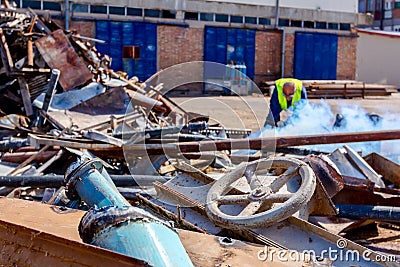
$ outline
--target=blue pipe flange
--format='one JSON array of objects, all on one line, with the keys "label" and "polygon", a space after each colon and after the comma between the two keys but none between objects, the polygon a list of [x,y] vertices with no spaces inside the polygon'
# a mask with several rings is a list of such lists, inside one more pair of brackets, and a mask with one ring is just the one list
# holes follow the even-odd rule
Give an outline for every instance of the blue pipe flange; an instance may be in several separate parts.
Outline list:
[{"label": "blue pipe flange", "polygon": [[67,169],[64,175],[64,181],[66,185],[68,196],[74,198],[79,198],[79,197],[75,189],[75,182],[79,179],[82,174],[89,170],[94,169],[98,170],[101,173],[103,170],[103,165],[100,159],[96,159],[96,158],[90,160],[83,158],[78,158],[78,160],[72,163]]},{"label": "blue pipe flange", "polygon": [[131,206],[122,207],[122,208],[114,206],[106,206],[108,207],[96,208],[92,208],[83,216],[81,220],[78,228],[80,236],[85,243],[91,243],[94,238],[102,231],[109,227],[115,226],[124,222],[131,221],[139,221],[156,222],[161,224],[175,231],[170,223],[159,219],[148,212],[142,209]]}]

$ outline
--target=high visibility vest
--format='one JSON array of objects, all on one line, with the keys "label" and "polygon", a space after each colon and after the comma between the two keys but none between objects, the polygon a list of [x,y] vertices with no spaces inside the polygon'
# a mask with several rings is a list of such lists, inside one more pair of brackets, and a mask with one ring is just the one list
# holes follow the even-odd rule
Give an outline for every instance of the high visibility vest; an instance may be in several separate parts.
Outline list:
[{"label": "high visibility vest", "polygon": [[287,105],[287,100],[283,93],[283,85],[287,82],[293,82],[295,85],[295,92],[291,102],[291,106],[294,108],[301,98],[301,94],[303,86],[302,81],[292,78],[282,78],[275,81],[275,86],[277,90],[278,94],[278,100],[282,110],[286,110],[288,108]]}]

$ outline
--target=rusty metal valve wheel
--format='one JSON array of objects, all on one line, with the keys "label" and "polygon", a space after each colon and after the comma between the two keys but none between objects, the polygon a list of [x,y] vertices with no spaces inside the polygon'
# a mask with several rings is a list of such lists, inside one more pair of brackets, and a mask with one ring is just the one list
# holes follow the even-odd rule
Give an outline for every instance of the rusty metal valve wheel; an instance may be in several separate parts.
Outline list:
[{"label": "rusty metal valve wheel", "polygon": [[[300,160],[284,157],[277,157],[273,158],[257,160],[249,163],[241,163],[236,169],[217,180],[210,189],[207,195],[206,209],[208,217],[216,224],[230,229],[258,228],[268,226],[283,220],[291,216],[310,200],[315,190],[316,184],[316,180],[315,175],[310,167]],[[244,176],[251,187],[250,193],[243,193],[232,195],[227,195],[232,189],[232,184]],[[281,175],[273,176],[274,180],[268,185],[262,184],[256,175],[262,171],[265,172],[274,169],[281,169],[285,170]],[[296,192],[292,193],[282,193],[278,191],[295,176],[301,177],[301,183]],[[227,214],[220,209],[220,205],[235,205],[237,204],[245,204],[244,208],[237,216]],[[267,210],[256,213],[262,207]]]}]

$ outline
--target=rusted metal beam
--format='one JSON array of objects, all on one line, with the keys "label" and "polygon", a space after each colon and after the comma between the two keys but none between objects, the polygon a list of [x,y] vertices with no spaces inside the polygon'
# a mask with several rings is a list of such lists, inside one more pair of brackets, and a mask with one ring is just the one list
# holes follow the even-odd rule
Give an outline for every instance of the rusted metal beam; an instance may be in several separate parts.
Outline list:
[{"label": "rusted metal beam", "polygon": [[336,133],[324,135],[312,135],[294,136],[278,137],[256,138],[248,138],[224,140],[205,141],[195,142],[187,142],[176,144],[152,145],[148,145],[145,147],[136,145],[128,146],[125,149],[132,150],[146,149],[149,154],[162,154],[170,152],[191,152],[216,151],[238,149],[273,149],[280,147],[284,147],[310,145],[329,144],[341,143],[364,142],[400,139],[400,130],[386,130],[384,131],[376,131],[362,132]]},{"label": "rusted metal beam", "polygon": [[[213,151],[232,150],[237,149],[274,150],[275,148],[297,146],[342,143],[365,142],[400,139],[400,130],[386,130],[384,131],[375,131],[356,133],[352,132],[348,133],[338,133],[323,135],[313,135],[293,136],[279,137],[257,138],[249,138],[222,140],[187,142],[176,143],[140,145],[140,144],[126,145],[122,148],[127,152],[141,154],[146,153],[150,155],[159,155],[166,154],[174,157],[178,153]],[[85,148],[95,152],[102,151],[102,155],[116,153],[122,149],[114,145],[95,143],[88,143],[83,140],[79,140],[79,142],[61,140],[57,140],[53,138],[45,138],[41,136],[30,134],[30,142],[34,145],[43,145],[62,146],[76,148]]]},{"label": "rusted metal beam", "polygon": [[[28,152],[17,152],[11,153],[7,152],[2,155],[1,160],[5,162],[17,163],[21,163],[34,155],[38,154],[38,152],[36,151],[32,151]],[[36,162],[44,162],[48,160],[57,154],[57,151],[44,151],[33,160]]]},{"label": "rusted metal beam", "polygon": [[23,77],[18,77],[19,87],[20,85],[20,90],[24,106],[24,110],[26,114],[28,117],[33,115],[33,111],[31,98],[29,90],[29,86],[25,78]]},{"label": "rusted metal beam", "polygon": [[10,75],[13,70],[14,66],[14,65],[5,36],[2,29],[0,27],[0,36],[1,56],[3,64],[3,65],[5,68],[7,74]]}]

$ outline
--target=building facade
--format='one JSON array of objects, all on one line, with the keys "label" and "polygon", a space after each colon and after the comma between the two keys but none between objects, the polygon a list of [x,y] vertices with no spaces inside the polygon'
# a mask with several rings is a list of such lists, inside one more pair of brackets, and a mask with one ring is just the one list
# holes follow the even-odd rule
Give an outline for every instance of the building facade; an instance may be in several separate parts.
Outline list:
[{"label": "building facade", "polygon": [[359,0],[359,13],[370,14],[373,16],[373,24],[368,28],[378,30],[400,32],[400,0]]},{"label": "building facade", "polygon": [[[223,64],[234,62],[245,65],[248,76],[258,83],[283,77],[295,77],[301,79],[355,79],[356,71],[356,54],[357,40],[356,27],[373,23],[368,14],[360,14],[357,0],[318,1],[314,0],[305,3],[293,0],[265,0],[227,0],[223,1],[205,0],[134,0],[106,1],[102,0],[82,1],[65,0],[61,1],[29,1],[19,0],[14,2],[18,8],[31,8],[40,13],[46,12],[67,29],[76,29],[81,35],[106,41],[96,44],[100,52],[108,54],[113,58],[112,69],[121,70],[145,80],[159,70],[181,63],[193,61],[211,61]],[[123,53],[133,49],[138,52],[133,58],[131,53]]]}]

